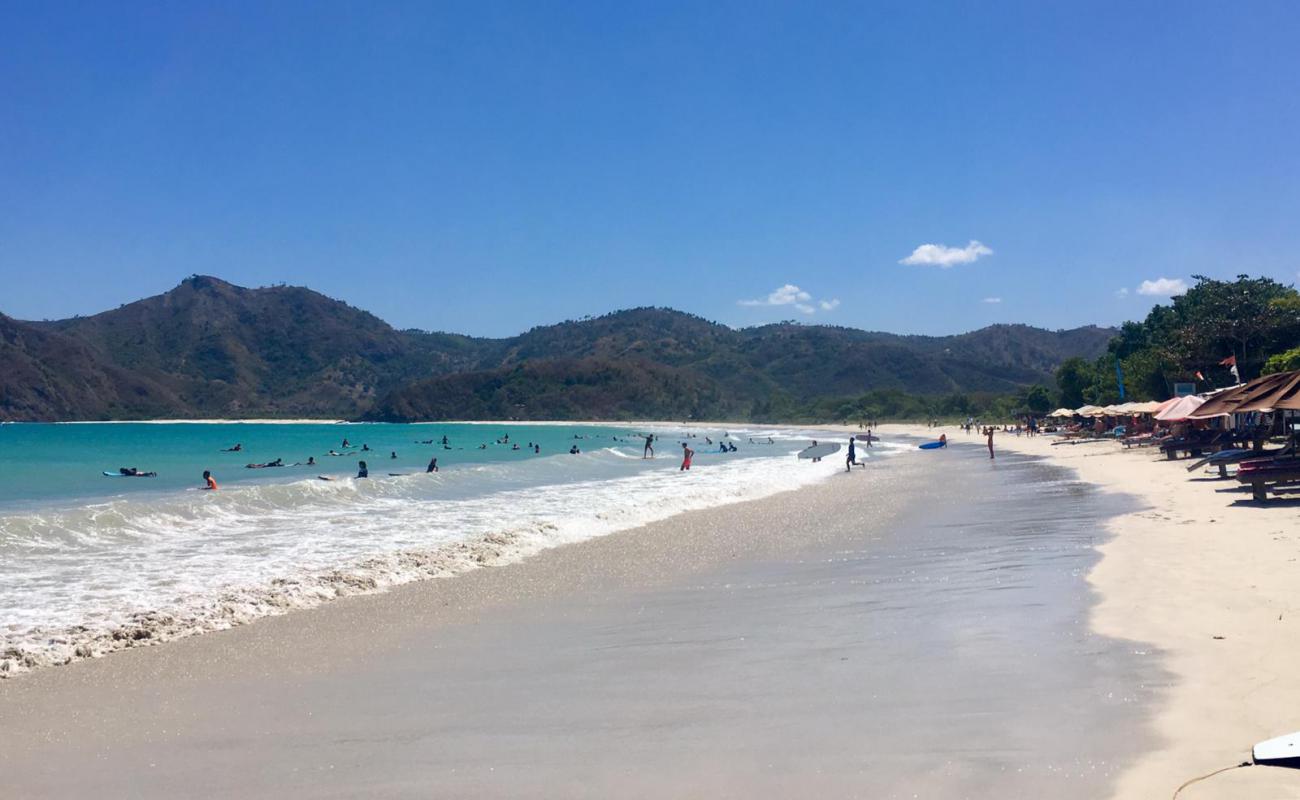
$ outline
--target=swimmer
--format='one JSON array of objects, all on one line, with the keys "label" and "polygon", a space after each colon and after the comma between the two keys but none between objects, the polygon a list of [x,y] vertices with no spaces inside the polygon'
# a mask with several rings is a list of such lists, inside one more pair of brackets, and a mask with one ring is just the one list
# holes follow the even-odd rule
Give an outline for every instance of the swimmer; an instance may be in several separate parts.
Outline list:
[{"label": "swimmer", "polygon": [[364,478],[368,478],[368,469],[366,461],[358,461],[358,472],[356,477],[359,479]]},{"label": "swimmer", "polygon": [[394,459],[393,460],[397,459],[397,455],[395,451],[391,451],[390,459]]},{"label": "swimmer", "polygon": [[232,447],[220,450],[222,452],[242,452],[242,443],[237,443]]},{"label": "swimmer", "polygon": [[210,471],[206,470],[203,473],[203,480],[205,485],[201,488],[205,490],[217,490],[218,486]]},{"label": "swimmer", "polygon": [[576,444],[571,446],[569,454],[579,454],[581,452]]},{"label": "swimmer", "polygon": [[440,471],[437,464],[437,458],[432,458],[428,465],[426,469],[426,473],[432,473]]}]

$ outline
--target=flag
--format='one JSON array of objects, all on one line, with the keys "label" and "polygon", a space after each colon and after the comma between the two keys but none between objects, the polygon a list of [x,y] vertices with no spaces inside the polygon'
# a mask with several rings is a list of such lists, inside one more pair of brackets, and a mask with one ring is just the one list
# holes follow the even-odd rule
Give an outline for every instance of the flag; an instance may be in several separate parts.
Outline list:
[{"label": "flag", "polygon": [[1229,369],[1235,380],[1239,383],[1241,382],[1240,376],[1238,370],[1235,354],[1227,357],[1219,362],[1220,365],[1229,367]]}]

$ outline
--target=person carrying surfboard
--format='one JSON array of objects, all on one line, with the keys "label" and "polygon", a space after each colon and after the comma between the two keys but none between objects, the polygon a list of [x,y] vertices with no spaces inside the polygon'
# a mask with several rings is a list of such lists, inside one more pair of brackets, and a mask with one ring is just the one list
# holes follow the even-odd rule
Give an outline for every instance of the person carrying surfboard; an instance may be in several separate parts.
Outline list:
[{"label": "person carrying surfboard", "polygon": [[683,461],[680,467],[679,471],[689,471],[691,467],[691,462],[694,455],[695,451],[690,448],[687,443],[683,442],[682,444],[683,452]]}]

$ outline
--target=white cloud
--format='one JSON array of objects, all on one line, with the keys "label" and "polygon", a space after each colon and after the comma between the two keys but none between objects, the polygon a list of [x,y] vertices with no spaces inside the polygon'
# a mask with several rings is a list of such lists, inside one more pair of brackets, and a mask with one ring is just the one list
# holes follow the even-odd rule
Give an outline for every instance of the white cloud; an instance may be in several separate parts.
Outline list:
[{"label": "white cloud", "polygon": [[1122,299],[1127,297],[1129,293],[1129,289],[1122,287],[1115,291],[1115,297]]},{"label": "white cloud", "polygon": [[952,247],[940,244],[924,244],[917,247],[910,255],[898,262],[907,265],[937,266],[942,269],[947,269],[958,265],[971,263],[983,256],[992,255],[994,251],[977,240],[971,240],[964,248]]},{"label": "white cloud", "polygon": [[1170,297],[1183,294],[1187,291],[1188,287],[1185,281],[1180,278],[1169,278],[1161,277],[1154,280],[1144,280],[1137,289],[1138,294],[1147,296]]},{"label": "white cloud", "polygon": [[1002,298],[998,297],[986,297],[981,301],[986,304],[999,304],[1002,302]]},{"label": "white cloud", "polygon": [[771,292],[766,298],[756,299],[739,299],[738,304],[744,306],[767,307],[792,306],[799,312],[809,315],[815,314],[819,308],[823,311],[830,311],[838,307],[841,302],[837,299],[815,301],[810,293],[793,284],[785,284]]},{"label": "white cloud", "polygon": [[806,303],[812,300],[812,296],[807,292],[792,284],[785,284],[772,292],[764,299],[742,300],[738,301],[740,305],[751,306],[777,306]]}]

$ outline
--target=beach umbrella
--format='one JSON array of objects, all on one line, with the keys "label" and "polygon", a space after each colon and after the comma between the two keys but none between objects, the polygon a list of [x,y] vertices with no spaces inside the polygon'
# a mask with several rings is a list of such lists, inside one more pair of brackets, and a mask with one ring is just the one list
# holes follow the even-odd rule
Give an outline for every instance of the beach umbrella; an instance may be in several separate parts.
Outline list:
[{"label": "beach umbrella", "polygon": [[1093,405],[1085,405],[1075,410],[1074,413],[1081,416],[1095,416],[1104,411],[1101,407]]},{"label": "beach umbrella", "polygon": [[1048,415],[1050,417],[1070,417],[1074,415],[1074,411],[1066,408],[1059,408]]},{"label": "beach umbrella", "polygon": [[1176,399],[1155,415],[1156,419],[1163,421],[1180,421],[1186,419],[1207,401],[1195,395],[1187,395]]}]

